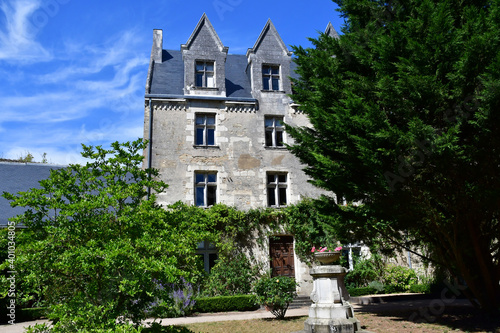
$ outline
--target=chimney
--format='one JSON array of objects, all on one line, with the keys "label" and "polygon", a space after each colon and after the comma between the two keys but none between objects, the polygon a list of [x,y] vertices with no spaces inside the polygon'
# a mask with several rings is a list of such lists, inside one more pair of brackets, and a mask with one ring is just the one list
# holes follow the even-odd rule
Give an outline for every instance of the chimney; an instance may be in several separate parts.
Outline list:
[{"label": "chimney", "polygon": [[162,30],[160,29],[154,29],[153,32],[153,44],[152,48],[151,55],[152,60],[156,63],[162,63],[162,59],[163,41],[163,37]]}]

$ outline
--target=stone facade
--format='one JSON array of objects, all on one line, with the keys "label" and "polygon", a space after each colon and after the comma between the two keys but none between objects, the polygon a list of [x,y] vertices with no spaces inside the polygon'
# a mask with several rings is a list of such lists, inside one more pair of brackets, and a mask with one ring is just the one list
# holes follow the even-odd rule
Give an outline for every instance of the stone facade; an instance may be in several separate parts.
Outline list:
[{"label": "stone facade", "polygon": [[[222,43],[210,22],[204,14],[186,44],[182,44],[180,50],[162,50],[162,30],[154,30],[150,65],[146,84],[144,138],[150,140],[150,147],[145,153],[147,166],[159,169],[162,180],[169,184],[167,191],[158,196],[159,203],[166,205],[179,201],[200,206],[208,206],[214,203],[222,203],[243,210],[261,207],[277,207],[296,203],[305,197],[318,197],[322,192],[310,184],[299,161],[289,153],[282,143],[293,144],[292,140],[283,129],[282,122],[295,126],[309,126],[308,119],[297,107],[289,96],[292,92],[290,77],[296,76],[290,53],[270,20],[266,24],[255,44],[245,55],[232,55]],[[311,279],[304,264],[300,263],[295,255],[294,274],[301,283],[300,294],[310,294],[312,286]],[[260,251],[261,258],[266,261],[269,257],[268,248]]]}]

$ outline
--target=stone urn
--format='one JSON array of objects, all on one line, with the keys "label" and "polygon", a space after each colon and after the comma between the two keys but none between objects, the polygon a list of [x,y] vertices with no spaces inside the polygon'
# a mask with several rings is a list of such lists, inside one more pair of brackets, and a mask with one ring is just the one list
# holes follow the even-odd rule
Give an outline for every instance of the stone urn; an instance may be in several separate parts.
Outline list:
[{"label": "stone urn", "polygon": [[315,252],[314,254],[314,258],[319,261],[321,265],[330,265],[339,261],[340,260],[341,252],[339,251],[335,251],[333,252]]}]

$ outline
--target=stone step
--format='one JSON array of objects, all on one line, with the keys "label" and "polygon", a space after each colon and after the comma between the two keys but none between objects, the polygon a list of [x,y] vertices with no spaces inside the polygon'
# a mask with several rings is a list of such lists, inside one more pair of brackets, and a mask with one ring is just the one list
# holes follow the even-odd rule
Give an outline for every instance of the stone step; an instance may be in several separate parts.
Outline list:
[{"label": "stone step", "polygon": [[289,306],[289,308],[294,308],[309,307],[312,303],[312,302],[309,296],[297,296]]}]

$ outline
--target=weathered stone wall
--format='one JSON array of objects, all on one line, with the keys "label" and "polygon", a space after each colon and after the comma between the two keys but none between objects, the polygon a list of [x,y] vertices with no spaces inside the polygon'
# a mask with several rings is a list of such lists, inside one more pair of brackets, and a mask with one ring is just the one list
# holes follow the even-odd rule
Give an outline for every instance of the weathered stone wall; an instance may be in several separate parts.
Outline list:
[{"label": "weathered stone wall", "polygon": [[[265,137],[264,116],[269,115],[282,115],[286,123],[301,126],[307,125],[307,118],[298,112],[287,103],[278,104],[275,99],[273,108],[266,107],[258,110],[249,107],[244,111],[232,111],[223,101],[194,101],[180,102],[152,101],[153,111],[152,166],[160,171],[161,177],[169,186],[165,193],[159,195],[159,202],[165,205],[180,201],[194,205],[194,171],[217,171],[217,201],[244,210],[267,206],[266,172],[288,172],[288,197],[290,205],[306,197],[317,197],[321,191],[309,184],[298,160],[284,148],[271,148],[265,146]],[[196,113],[216,114],[216,131],[215,146],[194,146]],[[149,105],[146,103],[145,138],[149,138]],[[291,139],[285,134],[285,141],[291,144]],[[280,102],[287,97],[282,94]]]}]

